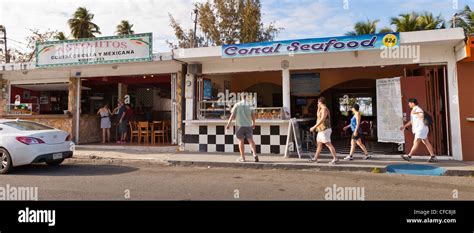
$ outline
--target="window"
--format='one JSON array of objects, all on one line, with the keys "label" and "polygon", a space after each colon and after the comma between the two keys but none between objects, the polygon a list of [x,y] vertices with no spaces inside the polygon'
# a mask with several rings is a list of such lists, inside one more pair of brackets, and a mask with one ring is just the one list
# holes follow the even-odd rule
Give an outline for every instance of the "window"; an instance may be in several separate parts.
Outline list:
[{"label": "window", "polygon": [[3,124],[10,127],[20,130],[25,131],[31,131],[48,130],[55,129],[38,123],[26,121],[12,121],[10,122],[4,122]]}]

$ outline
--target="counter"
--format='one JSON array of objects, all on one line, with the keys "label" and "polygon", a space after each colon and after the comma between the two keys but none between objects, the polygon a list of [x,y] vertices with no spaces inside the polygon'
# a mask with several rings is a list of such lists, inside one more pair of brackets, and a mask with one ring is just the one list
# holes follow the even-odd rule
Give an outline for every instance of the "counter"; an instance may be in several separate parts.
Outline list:
[{"label": "counter", "polygon": [[[185,120],[185,132],[184,136],[185,150],[191,152],[214,152],[235,153],[239,152],[238,141],[234,135],[235,126],[232,127],[228,130],[224,130],[228,120]],[[289,120],[258,120],[256,122],[256,126],[253,138],[256,144],[256,152],[262,154],[284,154],[288,131]],[[300,123],[315,121],[313,118],[306,118],[302,119],[296,120]],[[245,149],[246,153],[250,153],[250,147],[247,145]]]}]

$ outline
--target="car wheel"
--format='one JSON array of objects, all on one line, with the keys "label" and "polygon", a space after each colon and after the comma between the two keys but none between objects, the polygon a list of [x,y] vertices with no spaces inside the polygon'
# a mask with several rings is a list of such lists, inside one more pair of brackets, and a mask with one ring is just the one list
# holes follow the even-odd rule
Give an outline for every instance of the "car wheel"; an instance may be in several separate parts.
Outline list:
[{"label": "car wheel", "polygon": [[61,160],[56,160],[48,162],[46,162],[47,165],[52,166],[58,166],[65,160],[63,159],[59,159]]},{"label": "car wheel", "polygon": [[0,168],[0,174],[6,174],[10,172],[13,168],[11,157],[8,151],[2,148],[0,148],[0,159],[1,163]]}]

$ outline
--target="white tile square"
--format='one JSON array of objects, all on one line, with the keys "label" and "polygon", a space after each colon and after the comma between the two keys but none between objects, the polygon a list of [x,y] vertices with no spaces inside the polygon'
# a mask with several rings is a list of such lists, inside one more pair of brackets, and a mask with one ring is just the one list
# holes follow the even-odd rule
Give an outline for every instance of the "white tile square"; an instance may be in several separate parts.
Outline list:
[{"label": "white tile square", "polygon": [[210,135],[215,135],[216,133],[216,126],[214,125],[209,125],[207,128],[207,134]]},{"label": "white tile square", "polygon": [[261,135],[270,135],[270,126],[268,125],[262,125],[261,128]]},{"label": "white tile square", "polygon": [[216,135],[216,144],[222,145],[220,144],[225,144],[225,135]]},{"label": "white tile square", "polygon": [[234,151],[234,146],[232,145],[225,145],[225,152],[228,153],[233,153]]},{"label": "white tile square", "polygon": [[240,141],[236,138],[238,137],[233,136],[233,142],[234,144],[238,144],[239,142]]},{"label": "white tile square", "polygon": [[208,142],[208,136],[206,135],[199,135],[199,144],[207,144]]},{"label": "white tile square", "polygon": [[216,145],[212,144],[208,144],[207,147],[207,152],[211,152],[212,153],[216,152]]},{"label": "white tile square", "polygon": [[280,148],[280,154],[283,155],[285,154],[285,148],[286,146],[285,145],[281,145]]},{"label": "white tile square", "polygon": [[261,135],[254,135],[253,138],[256,145],[260,145],[261,143]]},{"label": "white tile square", "polygon": [[270,145],[261,145],[261,153],[264,154],[270,154]]},{"label": "white tile square", "polygon": [[195,134],[195,135],[199,134],[199,126],[197,125],[186,125],[185,130],[187,135],[188,134]]},{"label": "white tile square", "polygon": [[270,135],[270,144],[273,145],[280,145],[280,135]]},{"label": "white tile square", "polygon": [[189,143],[185,144],[185,151],[192,152],[199,152],[199,145],[197,144],[192,144]]}]

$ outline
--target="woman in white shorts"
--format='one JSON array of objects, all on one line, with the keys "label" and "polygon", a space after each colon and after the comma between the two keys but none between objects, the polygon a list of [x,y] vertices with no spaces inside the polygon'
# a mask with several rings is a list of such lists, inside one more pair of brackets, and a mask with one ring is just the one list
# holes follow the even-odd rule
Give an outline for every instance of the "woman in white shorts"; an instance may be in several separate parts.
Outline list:
[{"label": "woman in white shorts", "polygon": [[311,162],[317,162],[322,149],[323,144],[327,146],[329,149],[333,158],[333,160],[329,163],[335,165],[339,161],[336,155],[335,149],[331,142],[331,135],[332,131],[331,127],[330,114],[328,109],[326,106],[324,97],[320,97],[318,100],[318,104],[317,121],[316,125],[309,130],[312,132],[317,131],[317,149],[314,158],[310,159]]},{"label": "woman in white shorts", "polygon": [[409,122],[400,128],[400,130],[404,130],[411,125],[412,127],[412,131],[414,135],[414,142],[409,154],[407,155],[402,155],[402,159],[409,161],[419,146],[421,142],[426,146],[430,154],[430,158],[429,158],[428,162],[437,162],[436,156],[434,154],[433,148],[428,138],[429,131],[429,127],[425,124],[424,119],[424,112],[418,105],[418,100],[413,98],[408,101],[411,109],[410,120]]}]

